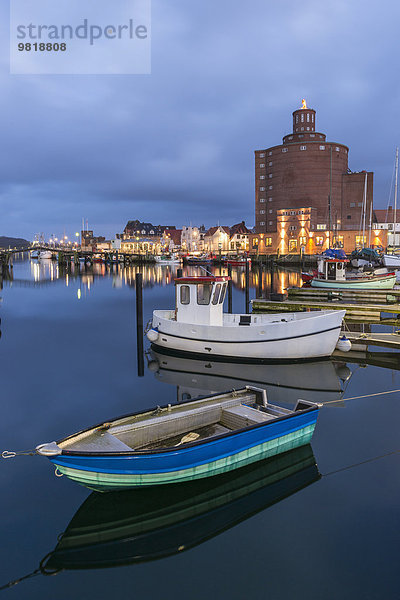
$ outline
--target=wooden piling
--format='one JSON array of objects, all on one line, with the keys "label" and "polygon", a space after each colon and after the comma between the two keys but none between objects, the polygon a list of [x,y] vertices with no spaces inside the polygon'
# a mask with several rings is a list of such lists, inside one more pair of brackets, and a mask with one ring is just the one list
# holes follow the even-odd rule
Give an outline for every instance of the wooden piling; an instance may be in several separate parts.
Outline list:
[{"label": "wooden piling", "polygon": [[138,376],[140,377],[144,376],[144,354],[143,331],[143,282],[142,273],[136,273],[136,317],[137,339],[137,356]]},{"label": "wooden piling", "polygon": [[250,310],[249,303],[250,305],[249,294],[250,289],[249,274],[249,263],[246,259],[245,268],[245,313],[249,315],[249,308]]}]

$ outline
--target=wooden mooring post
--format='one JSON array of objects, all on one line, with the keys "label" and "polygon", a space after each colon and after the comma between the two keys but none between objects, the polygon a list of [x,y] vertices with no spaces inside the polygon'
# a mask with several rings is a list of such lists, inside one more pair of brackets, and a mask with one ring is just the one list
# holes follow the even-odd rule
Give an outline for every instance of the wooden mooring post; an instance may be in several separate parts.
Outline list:
[{"label": "wooden mooring post", "polygon": [[229,278],[230,278],[228,282],[228,313],[232,315],[232,268],[231,264],[228,263],[228,265],[227,269]]},{"label": "wooden mooring post", "polygon": [[136,273],[136,317],[137,339],[137,356],[138,376],[140,377],[144,376],[144,358],[143,327],[143,280],[142,273]]},{"label": "wooden mooring post", "polygon": [[250,309],[249,290],[250,292],[249,271],[249,263],[246,259],[245,270],[245,314],[249,314]]}]

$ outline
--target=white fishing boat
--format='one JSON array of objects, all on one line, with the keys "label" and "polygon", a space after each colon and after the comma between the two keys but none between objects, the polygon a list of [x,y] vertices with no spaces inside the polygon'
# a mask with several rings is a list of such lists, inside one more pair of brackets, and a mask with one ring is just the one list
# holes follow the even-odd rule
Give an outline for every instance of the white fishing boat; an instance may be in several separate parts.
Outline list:
[{"label": "white fishing boat", "polygon": [[207,277],[184,277],[175,279],[176,291],[176,305],[174,310],[154,310],[152,323],[147,332],[147,336],[154,347],[163,348],[173,352],[203,356],[239,357],[245,360],[306,359],[331,355],[338,341],[341,326],[345,311],[323,311],[274,314],[223,314],[223,304],[229,277],[205,276]]},{"label": "white fishing boat", "polygon": [[52,257],[52,251],[48,250],[41,250],[39,254],[39,259],[51,259]]}]

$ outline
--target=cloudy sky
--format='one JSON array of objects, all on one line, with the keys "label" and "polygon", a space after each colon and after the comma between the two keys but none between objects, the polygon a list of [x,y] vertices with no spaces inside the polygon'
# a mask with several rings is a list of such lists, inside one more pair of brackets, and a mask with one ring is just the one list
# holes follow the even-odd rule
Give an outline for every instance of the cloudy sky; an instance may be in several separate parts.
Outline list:
[{"label": "cloudy sky", "polygon": [[97,233],[109,236],[122,230],[128,220],[136,218],[158,224],[232,224],[244,219],[249,226],[254,225],[254,150],[276,144],[291,130],[291,114],[304,98],[317,112],[317,129],[327,134],[328,139],[350,146],[349,165],[352,170],[368,169],[375,172],[374,199],[376,208],[386,208],[391,185],[395,148],[399,143],[399,3],[389,0],[362,2],[358,0],[250,0],[246,3],[223,0],[192,2],[185,0],[152,0],[152,71],[150,75],[9,75],[9,12],[5,2],[0,8],[1,80],[0,106],[2,159],[0,163],[1,224],[0,234],[32,238],[36,232],[59,235],[65,228],[68,234],[79,231],[83,216]]}]

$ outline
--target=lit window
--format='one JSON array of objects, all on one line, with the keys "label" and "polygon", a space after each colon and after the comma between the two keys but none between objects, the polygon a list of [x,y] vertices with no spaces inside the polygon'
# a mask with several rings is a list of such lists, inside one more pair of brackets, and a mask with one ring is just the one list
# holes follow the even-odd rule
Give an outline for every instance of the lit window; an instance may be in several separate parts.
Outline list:
[{"label": "lit window", "polygon": [[325,145],[320,145],[319,148],[321,150],[325,150]]},{"label": "lit window", "polygon": [[305,145],[301,145],[303,146],[300,146],[300,150],[302,151],[306,150],[306,146]]},{"label": "lit window", "polygon": [[282,152],[287,152],[288,150],[288,148],[282,148]]},{"label": "lit window", "polygon": [[265,203],[266,199],[265,201],[265,198],[260,198],[260,203]]},{"label": "lit window", "polygon": [[324,240],[323,236],[316,236],[315,240],[315,244],[318,246],[322,246],[324,242]]},{"label": "lit window", "polygon": [[317,230],[326,230],[326,224],[317,224]]},{"label": "lit window", "polygon": [[297,213],[294,211],[290,211],[290,215],[294,215]]},{"label": "lit window", "polygon": [[303,124],[304,120],[304,113],[302,113],[301,116],[301,121]]},{"label": "lit window", "polygon": [[311,114],[307,113],[307,122],[310,122],[310,115]]},{"label": "lit window", "polygon": [[265,214],[265,210],[260,210],[260,214]]},{"label": "lit window", "polygon": [[334,149],[338,152],[341,150],[339,149],[341,148],[337,147]]},{"label": "lit window", "polygon": [[274,189],[273,188],[273,186],[271,185],[267,188],[270,190]]},{"label": "lit window", "polygon": [[264,180],[265,178],[265,176],[264,175],[260,175],[260,180]]},{"label": "lit window", "polygon": [[310,127],[307,127],[307,131],[311,130],[310,129]]},{"label": "lit window", "polygon": [[294,231],[298,228],[294,225],[290,225],[292,226],[289,226],[289,229],[292,231]]},{"label": "lit window", "polygon": [[266,164],[262,163],[258,166],[261,168],[265,167],[265,165]]},{"label": "lit window", "polygon": [[272,239],[271,237],[267,237],[266,239],[265,237],[265,246],[268,247],[272,246]]}]

